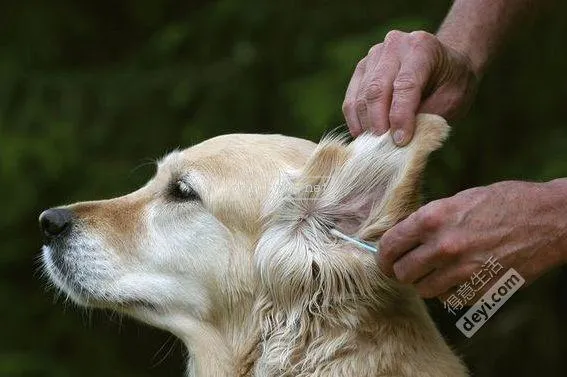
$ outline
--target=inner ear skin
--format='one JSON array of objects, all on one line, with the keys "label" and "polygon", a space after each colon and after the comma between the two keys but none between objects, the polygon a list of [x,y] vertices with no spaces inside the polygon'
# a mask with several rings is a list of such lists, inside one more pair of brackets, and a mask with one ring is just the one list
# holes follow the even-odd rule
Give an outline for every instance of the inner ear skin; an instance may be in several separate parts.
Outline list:
[{"label": "inner ear skin", "polygon": [[[420,114],[417,118],[416,132],[412,141],[406,147],[399,147],[394,144],[388,134],[378,136],[367,134],[362,135],[348,145],[341,139],[332,137],[321,141],[313,156],[306,165],[301,182],[323,184],[323,190],[313,194],[308,198],[316,202],[314,206],[321,216],[332,212],[337,220],[336,227],[342,231],[367,240],[375,240],[388,229],[418,208],[421,178],[429,154],[440,147],[448,134],[449,127],[443,118],[434,115]],[[327,176],[326,182],[310,179],[318,174]]]}]

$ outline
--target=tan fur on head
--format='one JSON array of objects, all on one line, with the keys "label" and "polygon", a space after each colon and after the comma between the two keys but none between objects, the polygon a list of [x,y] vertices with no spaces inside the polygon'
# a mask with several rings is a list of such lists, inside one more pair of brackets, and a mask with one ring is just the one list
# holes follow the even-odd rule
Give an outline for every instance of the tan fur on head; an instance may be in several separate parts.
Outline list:
[{"label": "tan fur on head", "polygon": [[413,288],[398,284],[380,273],[372,256],[329,235],[333,227],[373,242],[386,230],[417,207],[419,180],[429,154],[440,146],[450,129],[441,117],[420,114],[414,139],[407,147],[396,147],[388,134],[380,136],[365,134],[348,144],[343,137],[329,136],[317,146],[304,140],[274,135],[228,135],[211,139],[184,151],[172,153],[160,163],[156,176],[144,187],[129,195],[107,201],[81,203],[65,207],[74,213],[74,222],[65,238],[55,240],[44,248],[44,264],[55,284],[80,304],[118,309],[150,324],[171,331],[186,343],[192,358],[187,371],[190,376],[321,377],[355,376],[454,377],[467,376],[466,369],[445,343]]}]

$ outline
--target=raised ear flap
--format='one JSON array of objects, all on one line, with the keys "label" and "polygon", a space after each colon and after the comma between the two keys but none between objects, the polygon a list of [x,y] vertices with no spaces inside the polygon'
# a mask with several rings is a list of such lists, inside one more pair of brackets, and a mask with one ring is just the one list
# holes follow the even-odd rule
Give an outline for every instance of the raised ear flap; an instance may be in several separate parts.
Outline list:
[{"label": "raised ear flap", "polygon": [[[430,115],[418,115],[414,139],[405,147],[394,146],[389,134],[378,136],[368,134],[362,135],[348,145],[340,138],[330,137],[320,143],[302,171],[290,178],[285,184],[285,196],[269,200],[264,232],[259,239],[254,256],[256,269],[260,280],[258,306],[255,310],[262,312],[261,330],[264,350],[261,363],[281,372],[281,361],[303,358],[315,362],[319,356],[301,355],[294,353],[318,349],[306,346],[312,340],[320,336],[322,328],[339,326],[355,328],[361,315],[373,315],[397,296],[400,288],[380,273],[373,256],[350,245],[340,242],[330,235],[329,229],[335,228],[366,240],[374,240],[399,220],[414,210],[418,202],[418,184],[428,154],[439,147],[448,134],[449,127],[441,117]],[[336,345],[339,349],[349,342],[344,338],[337,340]]]},{"label": "raised ear flap", "polygon": [[[373,240],[416,208],[418,201],[419,180],[430,152],[438,148],[447,135],[450,128],[442,118],[432,115],[418,115],[414,139],[405,147],[394,146],[389,134],[378,136],[364,133],[348,145],[343,139],[332,137],[323,139],[301,172],[285,176],[285,184],[277,188],[276,199],[270,199],[263,233],[258,241],[254,256],[256,271],[260,280],[258,287],[259,294],[255,309],[259,314],[262,337],[262,354],[258,364],[266,375],[278,375],[285,371],[320,371],[317,365],[327,363],[338,355],[348,355],[359,336],[371,329],[367,324],[376,321],[381,311],[391,317],[393,308],[402,313],[399,324],[388,323],[385,332],[410,331],[409,340],[414,334],[414,324],[402,318],[413,318],[420,321],[427,316],[424,309],[416,306],[418,297],[380,272],[373,256],[349,244],[339,242],[330,235],[329,229],[335,228],[367,240]],[[402,349],[394,347],[395,357],[406,352]],[[389,352],[385,346],[375,352]],[[370,336],[383,336],[382,331]],[[342,370],[352,370],[351,364]],[[428,321],[424,326],[432,326]]]},{"label": "raised ear flap", "polygon": [[379,136],[365,133],[346,146],[343,140],[331,137],[322,141],[306,165],[296,184],[295,203],[303,209],[306,215],[311,214],[330,227],[335,227],[348,234],[354,234],[363,239],[376,240],[382,233],[415,210],[419,202],[419,189],[421,176],[429,154],[440,147],[447,136],[450,128],[444,119],[436,115],[420,114],[417,118],[416,130],[412,140],[406,147],[399,147],[394,144],[389,133]]}]

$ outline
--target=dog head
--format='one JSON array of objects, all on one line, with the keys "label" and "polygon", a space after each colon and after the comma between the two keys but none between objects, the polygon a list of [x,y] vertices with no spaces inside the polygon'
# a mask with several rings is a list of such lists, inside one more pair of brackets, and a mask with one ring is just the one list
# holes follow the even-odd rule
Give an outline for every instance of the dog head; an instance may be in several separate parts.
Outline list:
[{"label": "dog head", "polygon": [[414,209],[417,202],[418,180],[428,154],[440,146],[449,131],[446,123],[439,117],[421,115],[413,142],[403,148],[395,147],[389,135],[364,135],[349,144],[331,136],[317,145],[305,140],[275,135],[226,135],[211,139],[183,151],[173,152],[160,161],[155,175],[145,186],[134,192],[114,199],[79,203],[47,210],[39,218],[47,240],[42,256],[44,267],[52,281],[73,300],[81,305],[116,309],[177,333],[196,331],[204,324],[219,324],[222,316],[233,315],[242,302],[259,302],[258,312],[270,317],[265,331],[272,331],[279,321],[295,328],[298,313],[325,314],[333,310],[337,321],[353,317],[347,302],[379,300],[388,287],[370,255],[342,244],[329,236],[329,229],[335,228],[368,240],[377,240],[382,233]]},{"label": "dog head", "polygon": [[245,255],[244,248],[250,251],[261,230],[260,218],[264,199],[270,194],[279,177],[287,171],[300,169],[316,145],[305,140],[275,135],[226,135],[208,140],[196,146],[169,154],[158,163],[157,173],[145,186],[134,192],[114,199],[79,203],[47,210],[40,215],[40,224],[47,239],[42,256],[44,267],[52,281],[73,300],[82,305],[113,308],[138,314],[157,309],[186,312],[200,319],[211,310],[220,286],[235,263],[242,263],[241,259],[251,258],[251,254]]}]

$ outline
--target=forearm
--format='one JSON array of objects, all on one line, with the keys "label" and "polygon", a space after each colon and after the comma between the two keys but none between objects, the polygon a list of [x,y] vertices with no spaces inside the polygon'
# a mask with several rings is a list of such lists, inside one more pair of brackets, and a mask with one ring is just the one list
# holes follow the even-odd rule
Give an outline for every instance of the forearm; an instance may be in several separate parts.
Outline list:
[{"label": "forearm", "polygon": [[550,189],[550,194],[552,201],[556,203],[556,208],[554,208],[558,213],[558,217],[557,221],[559,229],[560,246],[559,247],[563,263],[567,263],[567,178],[559,178],[561,179],[556,179],[547,183]]},{"label": "forearm", "polygon": [[465,55],[470,59],[473,69],[478,77],[482,75],[487,65],[501,45],[515,28],[518,23],[522,21],[530,9],[546,1],[526,0],[455,0],[451,9],[440,28],[437,34],[441,42]]}]

